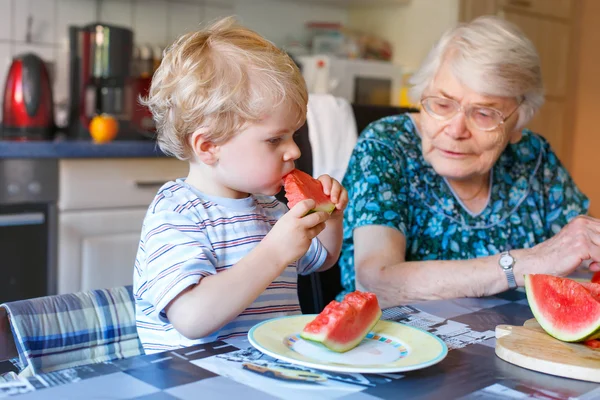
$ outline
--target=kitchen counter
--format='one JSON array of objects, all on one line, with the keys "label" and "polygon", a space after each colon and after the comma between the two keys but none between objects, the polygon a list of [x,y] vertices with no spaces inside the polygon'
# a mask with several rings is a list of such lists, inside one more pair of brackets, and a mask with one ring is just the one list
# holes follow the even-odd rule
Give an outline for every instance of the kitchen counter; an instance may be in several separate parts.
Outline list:
[{"label": "kitchen counter", "polygon": [[103,144],[96,144],[91,141],[83,140],[61,140],[63,141],[41,142],[22,142],[0,141],[0,159],[13,158],[124,158],[167,157],[158,147],[155,141],[151,140],[128,141],[124,140],[119,140]]}]

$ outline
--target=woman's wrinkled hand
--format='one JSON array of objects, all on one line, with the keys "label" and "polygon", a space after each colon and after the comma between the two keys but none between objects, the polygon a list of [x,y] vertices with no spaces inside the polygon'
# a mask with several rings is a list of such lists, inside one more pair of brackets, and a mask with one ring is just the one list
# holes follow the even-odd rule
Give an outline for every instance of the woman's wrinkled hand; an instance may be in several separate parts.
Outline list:
[{"label": "woman's wrinkled hand", "polygon": [[570,222],[556,235],[532,248],[529,252],[531,259],[530,268],[526,273],[540,273],[561,276],[565,276],[571,273],[584,262],[589,261],[589,270],[594,271],[600,271],[600,220],[587,216],[578,216]]}]

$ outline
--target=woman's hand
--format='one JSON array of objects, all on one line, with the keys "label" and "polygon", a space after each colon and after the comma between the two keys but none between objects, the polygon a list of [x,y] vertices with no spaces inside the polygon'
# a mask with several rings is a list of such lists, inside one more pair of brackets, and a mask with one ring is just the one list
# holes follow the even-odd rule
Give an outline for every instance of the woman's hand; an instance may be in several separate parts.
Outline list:
[{"label": "woman's hand", "polygon": [[335,209],[332,215],[332,218],[340,217],[343,216],[343,212],[346,207],[348,203],[348,194],[345,188],[335,179],[328,175],[324,174],[317,178],[322,184],[324,193],[329,196],[331,200],[335,205]]},{"label": "woman's hand", "polygon": [[589,267],[591,271],[600,271],[600,220],[587,216],[578,216],[565,226],[558,234],[544,242],[532,248],[528,253],[527,257],[531,257],[529,261],[527,271],[519,271],[523,273],[541,273],[562,276],[572,273],[583,261],[592,260]]}]

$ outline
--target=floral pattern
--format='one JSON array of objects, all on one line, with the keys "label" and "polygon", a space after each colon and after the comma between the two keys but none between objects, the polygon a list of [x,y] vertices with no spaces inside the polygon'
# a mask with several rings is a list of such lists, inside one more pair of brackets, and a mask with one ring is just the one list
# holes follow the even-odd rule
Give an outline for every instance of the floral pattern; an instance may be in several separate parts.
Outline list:
[{"label": "floral pattern", "polygon": [[476,215],[467,210],[456,196],[444,178],[438,175],[422,156],[420,138],[413,121],[408,114],[383,118],[369,125],[363,133],[353,152],[343,182],[349,193],[350,201],[344,217],[344,241],[339,262],[344,290],[338,297],[354,289],[354,247],[352,233],[355,228],[367,225],[383,225],[398,229],[406,236],[406,261],[466,259],[494,255],[506,250],[531,247],[550,238],[572,219],[578,215],[587,213],[589,201],[579,190],[550,147],[546,140],[529,130],[524,130],[522,140],[516,144],[509,144],[492,169],[490,198],[484,210]]}]

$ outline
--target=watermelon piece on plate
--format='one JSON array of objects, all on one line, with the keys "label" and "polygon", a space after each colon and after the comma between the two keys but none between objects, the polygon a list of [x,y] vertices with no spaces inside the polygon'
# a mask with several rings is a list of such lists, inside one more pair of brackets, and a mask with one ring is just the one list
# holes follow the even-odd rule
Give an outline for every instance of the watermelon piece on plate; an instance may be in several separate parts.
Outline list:
[{"label": "watermelon piece on plate", "polygon": [[357,346],[378,322],[382,313],[375,294],[367,292],[356,291],[346,295],[342,302],[331,301],[315,319],[308,323],[300,334],[302,338],[320,343],[336,352],[346,352]]},{"label": "watermelon piece on plate", "polygon": [[600,351],[600,340],[596,339],[592,339],[584,342],[585,345],[589,348],[595,350]]},{"label": "watermelon piece on plate", "polygon": [[308,213],[323,211],[331,214],[335,209],[335,204],[331,201],[329,196],[325,195],[321,182],[304,172],[295,169],[283,177],[284,183],[285,196],[288,201],[288,206],[291,210],[300,200],[313,199],[316,203],[315,208],[311,209]]},{"label": "watermelon piece on plate", "polygon": [[568,342],[577,342],[600,338],[600,303],[592,291],[596,287],[590,285],[591,289],[571,279],[541,274],[530,274],[525,276],[525,287],[530,307],[537,321],[548,334],[560,340]]}]

